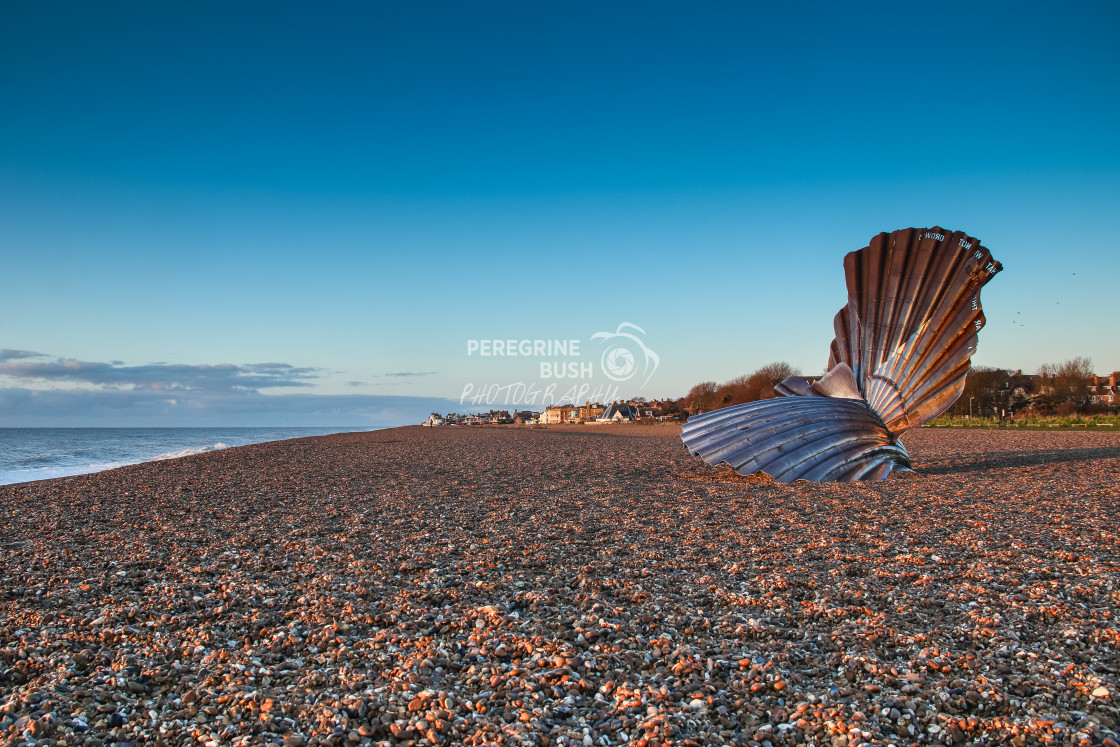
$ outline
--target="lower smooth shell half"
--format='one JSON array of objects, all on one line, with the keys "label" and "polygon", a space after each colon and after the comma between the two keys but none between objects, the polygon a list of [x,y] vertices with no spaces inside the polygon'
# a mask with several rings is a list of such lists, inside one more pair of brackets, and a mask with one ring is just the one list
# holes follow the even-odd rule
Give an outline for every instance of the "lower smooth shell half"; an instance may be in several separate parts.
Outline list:
[{"label": "lower smooth shell half", "polygon": [[877,415],[862,400],[795,396],[770,399],[725,408],[692,417],[683,425],[681,437],[689,451],[711,465],[726,463],[744,476],[763,472],[781,483],[799,480],[822,481],[850,481],[883,479],[894,469],[910,469],[910,459],[901,442],[893,438]]}]

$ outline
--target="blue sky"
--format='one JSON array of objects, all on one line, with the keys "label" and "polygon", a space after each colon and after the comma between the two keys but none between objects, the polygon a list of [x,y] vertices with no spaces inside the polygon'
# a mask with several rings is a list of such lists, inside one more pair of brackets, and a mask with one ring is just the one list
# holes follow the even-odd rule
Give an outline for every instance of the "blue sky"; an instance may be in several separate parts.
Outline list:
[{"label": "blue sky", "polygon": [[458,401],[465,386],[539,379],[538,361],[467,357],[470,339],[580,338],[586,361],[600,361],[593,333],[634,322],[661,362],[646,387],[623,384],[620,395],[679,396],[697,381],[727,379],[779,359],[816,374],[826,363],[832,316],[845,303],[842,258],[882,230],[938,225],[978,236],[1006,268],[983,292],[988,321],[974,363],[1034,370],[1041,363],[1089,355],[1100,373],[1120,369],[1120,333],[1113,322],[1120,190],[1119,6],[1113,3],[798,4],[784,8],[738,3],[482,4],[124,3],[44,3],[0,6],[0,349],[0,425],[354,424],[408,422]]}]

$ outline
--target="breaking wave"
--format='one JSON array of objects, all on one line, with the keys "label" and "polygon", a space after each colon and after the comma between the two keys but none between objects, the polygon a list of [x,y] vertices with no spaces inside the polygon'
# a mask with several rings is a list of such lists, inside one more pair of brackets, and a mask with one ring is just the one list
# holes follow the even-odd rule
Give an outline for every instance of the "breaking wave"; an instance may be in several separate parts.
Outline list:
[{"label": "breaking wave", "polygon": [[229,448],[226,444],[219,442],[211,445],[207,445],[195,448],[189,448],[176,451],[159,454],[152,458],[152,460],[162,460],[182,457]]}]

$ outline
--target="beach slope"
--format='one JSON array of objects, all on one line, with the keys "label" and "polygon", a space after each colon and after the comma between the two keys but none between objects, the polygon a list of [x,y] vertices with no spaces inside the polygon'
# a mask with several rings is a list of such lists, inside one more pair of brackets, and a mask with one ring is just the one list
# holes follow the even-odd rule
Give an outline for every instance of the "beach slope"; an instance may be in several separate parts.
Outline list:
[{"label": "beach slope", "polygon": [[1117,741],[1120,658],[1120,433],[918,430],[904,438],[917,470],[878,483],[781,485],[708,467],[686,453],[674,427],[406,428],[260,444],[70,478],[0,487],[0,740],[65,740],[67,744],[621,744],[882,744],[893,743],[1108,744]]}]

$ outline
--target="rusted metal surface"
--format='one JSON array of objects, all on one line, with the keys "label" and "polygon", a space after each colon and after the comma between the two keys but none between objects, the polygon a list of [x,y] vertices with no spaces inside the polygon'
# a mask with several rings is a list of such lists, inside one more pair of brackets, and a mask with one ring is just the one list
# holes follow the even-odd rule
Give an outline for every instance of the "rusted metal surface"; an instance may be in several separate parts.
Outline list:
[{"label": "rusted metal surface", "polygon": [[812,385],[794,376],[775,386],[779,398],[730,407],[689,418],[681,433],[686,447],[710,464],[726,462],[742,474],[766,473],[780,481],[883,479],[894,469],[907,469],[911,464],[899,438],[902,433],[943,413],[960,396],[984,319],[979,289],[1003,268],[975,238],[936,227],[880,233],[864,248],[844,257],[849,301],[834,318],[835,338],[830,347],[828,373]]}]

